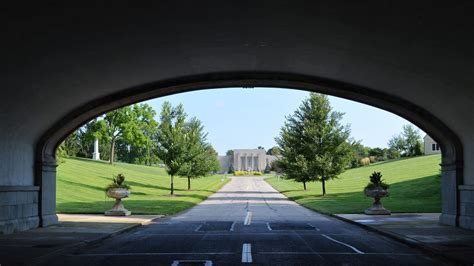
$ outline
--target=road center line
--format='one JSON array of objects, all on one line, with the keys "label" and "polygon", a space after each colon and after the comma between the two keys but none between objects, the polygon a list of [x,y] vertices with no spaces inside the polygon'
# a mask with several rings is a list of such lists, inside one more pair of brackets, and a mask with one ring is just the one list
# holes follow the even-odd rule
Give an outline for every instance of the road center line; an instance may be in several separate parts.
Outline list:
[{"label": "road center line", "polygon": [[242,263],[252,263],[251,245],[252,244],[246,243],[243,244],[242,253]]},{"label": "road center line", "polygon": [[247,210],[247,214],[246,217],[244,221],[244,225],[250,225],[251,223],[252,216],[252,212],[248,211]]},{"label": "road center line", "polygon": [[198,232],[199,230],[203,225],[204,224],[202,224],[201,224],[193,231]]},{"label": "road center line", "polygon": [[272,229],[268,221],[266,224],[269,231],[272,231]]},{"label": "road center line", "polygon": [[365,254],[365,253],[350,245],[340,241],[334,239],[324,234],[322,234],[322,236],[332,241],[340,244],[350,248],[356,252],[356,253],[361,254]]}]

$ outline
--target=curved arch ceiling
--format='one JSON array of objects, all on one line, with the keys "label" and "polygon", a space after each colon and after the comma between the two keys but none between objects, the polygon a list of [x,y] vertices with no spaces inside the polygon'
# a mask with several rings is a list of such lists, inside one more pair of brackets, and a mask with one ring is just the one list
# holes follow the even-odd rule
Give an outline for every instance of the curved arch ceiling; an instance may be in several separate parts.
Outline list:
[{"label": "curved arch ceiling", "polygon": [[[8,67],[3,89],[0,110],[4,123],[0,138],[10,140],[8,144],[0,144],[5,153],[0,156],[7,161],[16,160],[33,163],[33,158],[24,153],[32,153],[34,146],[47,131],[69,114],[88,106],[95,101],[141,88],[143,84],[183,79],[204,75],[214,77],[214,73],[281,73],[312,77],[349,84],[401,100],[415,109],[425,110],[457,134],[465,147],[474,148],[471,108],[474,99],[473,84],[473,51],[472,20],[468,11],[472,5],[468,2],[449,7],[422,3],[412,3],[408,5],[392,5],[379,2],[343,4],[339,3],[270,1],[225,3],[218,1],[191,2],[183,1],[160,1],[156,6],[147,8],[61,9],[48,8],[7,15],[9,21],[3,50]],[[22,170],[2,170],[2,174],[14,175],[29,181],[32,168],[27,167]],[[474,173],[474,167],[467,169],[470,174]],[[471,160],[470,154],[464,154]]]}]

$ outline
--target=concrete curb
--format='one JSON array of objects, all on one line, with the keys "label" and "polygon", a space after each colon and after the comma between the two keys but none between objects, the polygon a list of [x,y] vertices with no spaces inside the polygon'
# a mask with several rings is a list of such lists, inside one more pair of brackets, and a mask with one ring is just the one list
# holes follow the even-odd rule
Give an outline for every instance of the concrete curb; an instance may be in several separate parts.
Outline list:
[{"label": "concrete curb", "polygon": [[324,215],[338,219],[338,220],[352,224],[367,230],[389,238],[407,245],[411,247],[415,248],[431,256],[437,257],[446,260],[450,263],[454,262],[457,265],[473,265],[473,263],[471,262],[459,259],[459,258],[447,255],[442,251],[428,246],[417,240],[384,230],[380,229],[356,222],[352,220],[339,216],[335,214],[328,213],[310,208],[306,206],[300,204],[283,193],[279,191],[269,183],[267,182],[270,186],[283,195],[288,199],[305,208],[311,211]]},{"label": "concrete curb", "polygon": [[[131,231],[141,226],[154,220],[155,219],[141,223],[131,224],[130,225],[118,230],[111,233],[94,239],[81,241],[74,243],[69,244],[62,247],[50,253],[38,257],[33,259],[31,263],[35,265],[40,265],[53,258],[64,254],[74,249],[76,249],[90,245],[96,244],[101,242],[109,238]],[[155,218],[158,219],[160,218]]]},{"label": "concrete curb", "polygon": [[432,256],[442,258],[450,263],[454,262],[457,265],[472,265],[472,262],[462,260],[456,257],[450,256],[446,254],[441,250],[433,248],[415,239],[411,238],[398,234],[385,230],[359,223],[355,221],[339,216],[335,214],[324,213],[316,210],[311,210],[340,220],[360,227],[364,229],[384,236],[405,244],[409,246],[420,250]]}]

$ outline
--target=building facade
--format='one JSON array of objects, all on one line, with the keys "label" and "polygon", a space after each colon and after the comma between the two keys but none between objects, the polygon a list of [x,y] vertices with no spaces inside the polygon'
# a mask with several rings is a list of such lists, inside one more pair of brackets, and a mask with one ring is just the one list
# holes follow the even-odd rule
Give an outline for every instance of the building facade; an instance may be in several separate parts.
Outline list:
[{"label": "building facade", "polygon": [[442,153],[441,152],[441,150],[439,144],[428,135],[425,135],[424,140],[424,151],[425,155],[438,154]]},{"label": "building facade", "polygon": [[267,166],[267,165],[271,166],[272,162],[278,159],[277,156],[267,155],[264,149],[233,149],[233,156],[219,156],[219,160],[221,168],[221,173],[227,173],[231,165],[233,166],[234,170],[239,171],[246,171],[253,172],[251,171],[259,172],[263,172]]}]

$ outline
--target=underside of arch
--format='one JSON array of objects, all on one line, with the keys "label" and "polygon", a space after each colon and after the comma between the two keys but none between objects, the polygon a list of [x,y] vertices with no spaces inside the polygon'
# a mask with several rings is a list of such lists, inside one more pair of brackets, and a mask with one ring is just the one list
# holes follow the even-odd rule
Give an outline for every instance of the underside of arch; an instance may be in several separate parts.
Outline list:
[{"label": "underside of arch", "polygon": [[41,225],[45,226],[57,222],[55,211],[55,189],[56,172],[55,151],[58,145],[73,131],[97,116],[120,107],[150,99],[178,93],[207,89],[235,87],[269,87],[295,89],[318,92],[351,100],[370,105],[396,114],[408,120],[424,130],[440,144],[442,151],[442,213],[440,223],[456,226],[460,226],[460,207],[458,187],[463,184],[463,149],[460,139],[449,127],[431,113],[411,102],[373,89],[354,85],[339,81],[317,77],[288,73],[254,72],[233,72],[231,73],[211,73],[202,75],[182,77],[145,84],[123,90],[114,94],[94,100],[76,109],[62,118],[43,134],[36,146],[35,183],[40,187],[39,210]]}]

